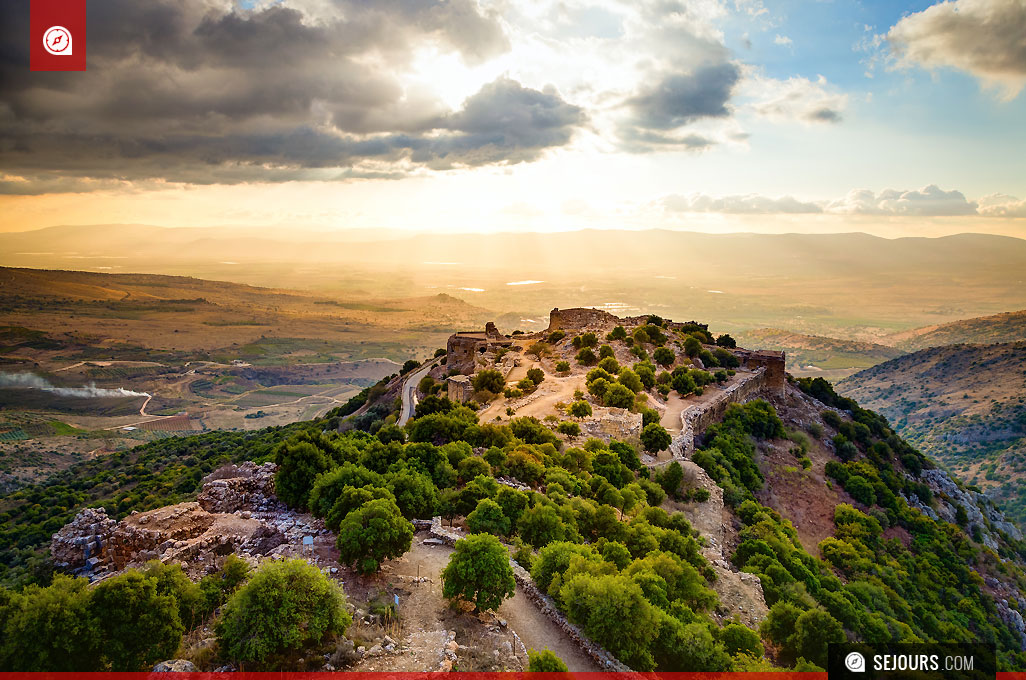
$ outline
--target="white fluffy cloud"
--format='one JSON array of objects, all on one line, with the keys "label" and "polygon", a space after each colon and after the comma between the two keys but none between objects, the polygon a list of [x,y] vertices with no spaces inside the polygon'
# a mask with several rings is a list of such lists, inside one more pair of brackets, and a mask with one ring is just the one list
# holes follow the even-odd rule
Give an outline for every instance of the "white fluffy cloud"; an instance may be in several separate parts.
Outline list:
[{"label": "white fluffy cloud", "polygon": [[663,198],[661,202],[664,209],[669,212],[690,212],[736,214],[787,214],[820,213],[823,209],[820,205],[810,202],[804,202],[789,196],[778,198],[771,198],[758,195],[743,195],[719,197],[713,197],[701,194],[682,195],[674,194]]},{"label": "white fluffy cloud", "polygon": [[927,68],[952,67],[971,73],[988,84],[1001,86],[1009,98],[1016,96],[1026,82],[1026,3],[1022,0],[954,0],[937,4],[905,17],[889,30],[887,38],[901,63],[907,65],[916,64]]},{"label": "white fluffy cloud", "polygon": [[927,217],[977,216],[1005,218],[1026,218],[1026,200],[997,193],[972,202],[957,190],[945,191],[933,184],[918,190],[886,189],[877,193],[868,189],[857,189],[838,199],[826,201],[805,201],[789,196],[773,198],[755,194],[715,197],[697,193],[688,195],[672,194],[659,199],[658,204],[666,213],[768,214],[807,214],[824,213],[846,215],[861,215]]},{"label": "white fluffy cloud", "polygon": [[995,217],[1009,217],[1026,218],[1026,199],[1019,199],[1013,196],[1001,194],[993,194],[980,198],[978,202],[978,211],[980,215]]},{"label": "white fluffy cloud", "polygon": [[835,123],[841,121],[848,102],[848,97],[829,84],[825,77],[819,75],[815,81],[802,77],[794,77],[784,80],[769,78],[756,73],[751,73],[747,77],[741,91],[749,100],[748,108],[757,115],[777,121],[797,121],[805,123]]},{"label": "white fluffy cloud", "polygon": [[826,207],[829,212],[848,214],[929,216],[977,215],[977,204],[967,200],[965,196],[957,190],[945,191],[933,184],[919,190],[905,191],[889,189],[876,193],[866,189],[853,190],[843,198],[829,203]]}]

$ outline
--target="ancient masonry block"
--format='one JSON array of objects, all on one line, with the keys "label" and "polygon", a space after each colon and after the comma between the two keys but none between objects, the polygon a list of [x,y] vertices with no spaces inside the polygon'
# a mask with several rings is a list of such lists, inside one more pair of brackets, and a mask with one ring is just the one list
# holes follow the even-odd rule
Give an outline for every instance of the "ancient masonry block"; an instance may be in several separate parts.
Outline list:
[{"label": "ancient masonry block", "polygon": [[449,400],[458,403],[465,403],[470,400],[473,390],[471,379],[465,375],[450,376],[447,380],[447,395]]}]

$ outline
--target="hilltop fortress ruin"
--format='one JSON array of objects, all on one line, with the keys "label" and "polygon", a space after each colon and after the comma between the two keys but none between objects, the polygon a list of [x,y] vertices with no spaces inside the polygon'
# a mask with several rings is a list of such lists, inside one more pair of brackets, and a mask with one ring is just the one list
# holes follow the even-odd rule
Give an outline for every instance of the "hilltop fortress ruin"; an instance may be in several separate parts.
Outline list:
[{"label": "hilltop fortress ruin", "polygon": [[[457,384],[450,386],[449,393],[460,401],[466,401],[470,394],[469,383],[464,376],[470,375],[489,363],[484,355],[493,355],[499,350],[514,347],[514,338],[501,334],[493,322],[489,322],[483,331],[456,332],[447,340],[446,369],[460,374],[449,379]],[[549,316],[549,324],[546,331],[522,336],[526,340],[538,341],[557,330],[572,333],[595,332],[602,337],[616,326],[624,326],[627,330],[646,324],[648,315],[621,318],[603,310],[591,308],[573,308],[565,309],[553,308]],[[781,351],[765,350],[751,350],[738,348],[730,350],[741,362],[741,367],[751,370],[765,368],[765,388],[783,391],[786,382],[785,353]],[[685,331],[696,327],[708,331],[708,325],[695,322],[676,322],[664,319],[663,328],[670,331]]]}]

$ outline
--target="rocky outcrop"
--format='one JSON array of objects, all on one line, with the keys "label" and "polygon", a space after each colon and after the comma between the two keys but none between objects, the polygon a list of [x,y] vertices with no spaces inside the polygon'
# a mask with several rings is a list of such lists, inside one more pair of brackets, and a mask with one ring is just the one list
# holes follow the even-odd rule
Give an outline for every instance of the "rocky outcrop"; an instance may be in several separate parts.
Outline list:
[{"label": "rocky outcrop", "polygon": [[209,513],[232,513],[238,511],[258,511],[270,509],[277,504],[274,494],[274,477],[276,465],[270,462],[259,465],[249,460],[240,465],[230,465],[219,468],[203,479],[203,487],[197,498],[199,505]]},{"label": "rocky outcrop", "polygon": [[155,665],[152,672],[198,672],[198,668],[190,661],[183,659],[175,659],[161,662]]},{"label": "rocky outcrop", "polygon": [[110,537],[117,525],[116,521],[108,517],[104,508],[86,508],[79,512],[73,520],[54,535],[51,542],[51,555],[54,563],[58,568],[70,571],[93,568],[103,561],[108,545]]}]

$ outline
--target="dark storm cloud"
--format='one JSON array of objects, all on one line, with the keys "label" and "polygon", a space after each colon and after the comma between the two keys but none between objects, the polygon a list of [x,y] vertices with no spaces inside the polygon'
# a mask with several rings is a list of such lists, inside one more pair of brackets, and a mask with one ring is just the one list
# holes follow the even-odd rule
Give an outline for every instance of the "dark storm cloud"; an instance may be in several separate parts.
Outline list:
[{"label": "dark storm cloud", "polygon": [[331,2],[327,13],[312,17],[291,6],[275,5],[256,11],[229,11],[209,0],[107,0],[89,3],[89,70],[84,73],[29,73],[27,66],[27,3],[0,3],[0,165],[5,173],[38,180],[3,182],[0,193],[40,193],[67,186],[96,187],[123,180],[158,179],[196,183],[222,183],[364,176],[392,176],[417,166],[439,168],[530,161],[549,148],[566,144],[585,119],[581,109],[564,101],[554,90],[537,91],[505,78],[486,85],[455,112],[429,95],[405,91],[395,74],[411,61],[415,48],[438,43],[472,64],[509,48],[498,18],[481,11],[473,0],[384,0],[380,2]]}]

